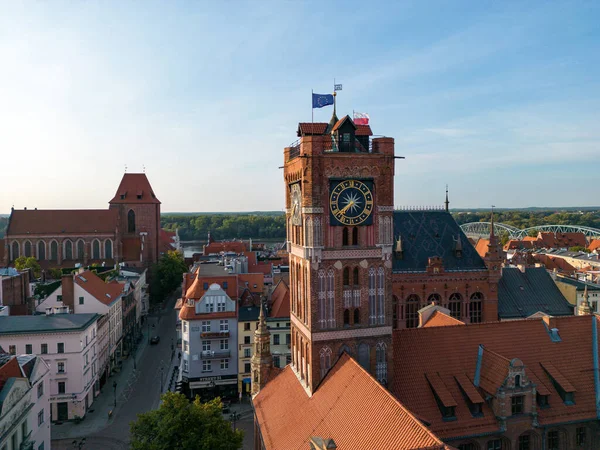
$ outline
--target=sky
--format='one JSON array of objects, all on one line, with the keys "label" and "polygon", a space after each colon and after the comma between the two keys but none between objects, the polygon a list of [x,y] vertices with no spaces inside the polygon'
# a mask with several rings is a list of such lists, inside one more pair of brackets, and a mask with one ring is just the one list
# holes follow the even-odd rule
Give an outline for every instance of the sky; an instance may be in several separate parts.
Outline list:
[{"label": "sky", "polygon": [[[284,206],[283,149],[296,139],[297,123],[311,121],[311,92],[332,93],[334,79],[344,87],[337,97],[338,117],[357,111],[369,113],[374,134],[394,137],[396,154],[407,158],[395,163],[395,206],[442,205],[445,185],[449,184],[451,207],[598,206],[597,186],[600,149],[600,2],[506,1],[252,1],[233,0],[222,2],[197,1],[149,2],[95,1],[1,2],[0,21],[0,213],[9,213],[11,208],[106,208],[124,172],[146,172],[165,212],[282,210]],[[332,107],[314,110],[314,121],[330,121]]]}]

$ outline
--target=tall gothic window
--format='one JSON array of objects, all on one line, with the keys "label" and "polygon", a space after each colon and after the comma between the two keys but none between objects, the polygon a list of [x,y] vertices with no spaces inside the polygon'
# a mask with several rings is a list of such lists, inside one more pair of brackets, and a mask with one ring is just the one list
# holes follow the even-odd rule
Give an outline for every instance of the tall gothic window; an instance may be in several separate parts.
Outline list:
[{"label": "tall gothic window", "polygon": [[353,283],[356,287],[360,286],[359,271],[358,267],[355,267],[353,270]]},{"label": "tall gothic window", "polygon": [[357,246],[359,245],[358,240],[358,227],[353,227],[352,230],[352,244],[353,246]]},{"label": "tall gothic window", "polygon": [[105,246],[104,251],[104,258],[107,259],[112,259],[113,257],[113,245],[111,240],[109,239],[105,241],[104,246]]},{"label": "tall gothic window", "polygon": [[73,246],[71,241],[69,240],[67,240],[64,245],[64,259],[67,260],[72,260],[73,258]]},{"label": "tall gothic window", "polygon": [[80,239],[77,243],[77,259],[79,260],[83,260],[84,258],[84,242],[81,240]]},{"label": "tall gothic window", "polygon": [[393,321],[392,326],[393,324],[393,329],[397,329],[398,315],[398,307],[399,307],[398,303],[398,299],[394,294],[392,297],[392,307]]},{"label": "tall gothic window", "polygon": [[99,240],[95,239],[92,244],[92,259],[98,260],[99,258],[100,260],[100,244]]},{"label": "tall gothic window", "polygon": [[11,254],[11,258],[13,261],[19,257],[20,255],[19,246],[18,242],[14,241],[12,244]]},{"label": "tall gothic window", "polygon": [[58,259],[58,245],[57,241],[52,241],[50,245],[50,260],[53,261],[57,261]]},{"label": "tall gothic window", "polygon": [[385,324],[385,271],[383,267],[379,267],[378,272],[378,285],[377,289],[378,301],[378,323],[381,325]]},{"label": "tall gothic window", "polygon": [[359,363],[365,370],[369,371],[370,367],[370,350],[368,345],[364,343],[361,343],[358,347],[358,361]]},{"label": "tall gothic window", "polygon": [[382,385],[387,386],[387,369],[386,348],[386,344],[383,342],[379,342],[376,347],[376,378]]},{"label": "tall gothic window", "polygon": [[470,300],[470,305],[469,309],[470,321],[472,323],[480,323],[482,320],[482,306],[483,294],[479,292],[476,292],[471,295]]},{"label": "tall gothic window", "polygon": [[136,228],[135,223],[135,213],[133,210],[129,210],[128,215],[128,232],[131,233],[135,232]]},{"label": "tall gothic window", "polygon": [[314,233],[313,238],[314,246],[320,246],[322,245],[322,241],[321,222],[319,217],[314,218]]},{"label": "tall gothic window", "polygon": [[328,274],[328,284],[327,299],[328,305],[327,309],[328,317],[328,323],[329,327],[333,328],[336,326],[335,315],[335,275],[333,269],[329,269]]},{"label": "tall gothic window", "polygon": [[318,302],[319,320],[319,324],[322,329],[327,328],[327,324],[326,295],[326,282],[325,271],[321,269],[318,272]]},{"label": "tall gothic window", "polygon": [[321,379],[324,378],[328,371],[331,367],[331,357],[332,353],[331,348],[326,346],[321,349],[319,353],[320,359],[320,367]]},{"label": "tall gothic window", "polygon": [[314,231],[312,223],[312,220],[310,216],[307,216],[305,220],[304,233],[305,231],[305,245],[309,247],[315,246],[314,245],[314,234],[313,236]]},{"label": "tall gothic window", "polygon": [[343,314],[344,316],[344,326],[349,326],[350,324],[350,311],[349,309],[345,309]]},{"label": "tall gothic window", "polygon": [[369,268],[369,285],[368,289],[369,295],[369,325],[375,325],[377,320],[376,303],[376,273],[375,268]]},{"label": "tall gothic window", "polygon": [[354,318],[353,316],[354,321],[354,325],[359,325],[360,323],[360,308],[355,308],[354,311]]},{"label": "tall gothic window", "polygon": [[406,302],[406,328],[414,328],[418,327],[419,321],[418,313],[420,298],[416,294],[412,294],[407,297]]},{"label": "tall gothic window", "polygon": [[351,284],[350,279],[350,269],[349,267],[345,267],[343,273],[343,284],[344,286],[348,286]]},{"label": "tall gothic window", "polygon": [[32,246],[30,241],[26,241],[24,245],[24,256],[27,257],[31,257],[32,255]]},{"label": "tall gothic window", "polygon": [[449,305],[450,313],[452,317],[459,320],[461,319],[462,297],[459,293],[454,293],[450,295],[449,301]]},{"label": "tall gothic window", "polygon": [[46,249],[45,242],[43,241],[38,241],[37,248],[37,257],[38,261],[42,261],[46,259]]},{"label": "tall gothic window", "polygon": [[347,227],[344,227],[342,233],[342,245],[344,246],[348,246],[349,244],[349,231]]}]

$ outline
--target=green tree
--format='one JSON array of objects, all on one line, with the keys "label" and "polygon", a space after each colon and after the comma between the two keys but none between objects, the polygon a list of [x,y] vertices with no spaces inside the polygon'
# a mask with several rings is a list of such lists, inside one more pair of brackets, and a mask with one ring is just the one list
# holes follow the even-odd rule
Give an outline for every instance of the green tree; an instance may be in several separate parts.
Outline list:
[{"label": "green tree", "polygon": [[138,419],[130,424],[132,450],[234,450],[241,449],[243,440],[243,432],[239,430],[232,430],[231,424],[223,418],[221,400],[216,399],[206,403],[201,403],[198,397],[190,403],[185,396],[179,393],[168,392],[163,395],[161,404],[158,409],[146,413],[138,414]]},{"label": "green tree", "polygon": [[21,256],[14,260],[15,269],[19,270],[23,270],[32,269],[35,277],[39,277],[41,274],[41,267],[38,262],[34,257],[29,257]]},{"label": "green tree", "polygon": [[151,275],[151,279],[150,294],[152,303],[158,303],[162,301],[164,297],[176,289],[182,282],[182,276],[188,269],[185,263],[182,253],[177,251],[169,251],[161,257],[157,263],[152,266]]},{"label": "green tree", "polygon": [[590,253],[591,251],[586,248],[587,247],[579,246],[574,246],[569,248],[569,251],[576,252],[581,252]]}]

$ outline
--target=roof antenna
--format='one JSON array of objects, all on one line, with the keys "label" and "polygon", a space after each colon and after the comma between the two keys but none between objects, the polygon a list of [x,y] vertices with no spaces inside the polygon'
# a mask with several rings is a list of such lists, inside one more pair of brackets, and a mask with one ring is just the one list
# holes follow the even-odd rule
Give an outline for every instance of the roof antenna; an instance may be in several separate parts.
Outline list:
[{"label": "roof antenna", "polygon": [[124,168],[125,173],[127,173],[127,165],[125,165]]},{"label": "roof antenna", "polygon": [[448,186],[446,183],[446,191],[445,208],[446,212],[449,212],[449,205],[448,190]]},{"label": "roof antenna", "polygon": [[143,165],[143,173],[145,173],[145,165]]}]

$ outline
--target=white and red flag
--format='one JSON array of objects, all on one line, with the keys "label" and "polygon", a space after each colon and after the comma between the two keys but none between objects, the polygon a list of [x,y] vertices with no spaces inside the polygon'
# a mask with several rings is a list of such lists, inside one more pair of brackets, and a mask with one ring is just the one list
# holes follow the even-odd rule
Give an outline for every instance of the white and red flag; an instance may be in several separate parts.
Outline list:
[{"label": "white and red flag", "polygon": [[353,115],[353,120],[356,125],[368,125],[370,117],[367,113],[354,112]]}]

